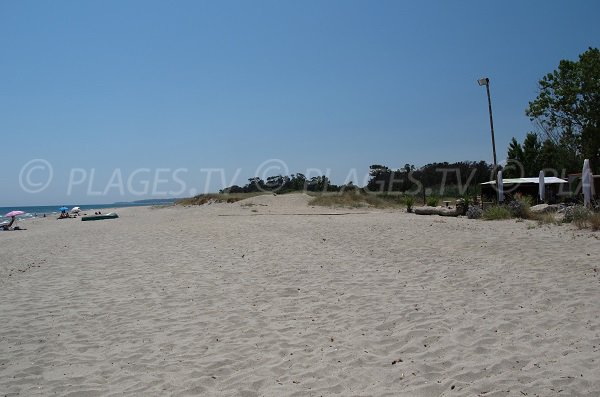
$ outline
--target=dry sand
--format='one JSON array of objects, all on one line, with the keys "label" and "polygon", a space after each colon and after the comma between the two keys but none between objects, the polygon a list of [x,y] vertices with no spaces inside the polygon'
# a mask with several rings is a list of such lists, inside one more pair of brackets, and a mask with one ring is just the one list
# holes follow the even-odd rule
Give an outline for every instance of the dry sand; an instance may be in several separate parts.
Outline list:
[{"label": "dry sand", "polygon": [[258,197],[242,203],[188,207],[118,209],[120,219],[100,221],[38,219],[22,223],[26,231],[0,232],[0,395],[81,396],[141,395],[212,396],[524,396],[600,396],[600,234],[567,226],[538,227],[536,223],[508,221],[491,222],[370,210],[310,208],[304,195]]}]

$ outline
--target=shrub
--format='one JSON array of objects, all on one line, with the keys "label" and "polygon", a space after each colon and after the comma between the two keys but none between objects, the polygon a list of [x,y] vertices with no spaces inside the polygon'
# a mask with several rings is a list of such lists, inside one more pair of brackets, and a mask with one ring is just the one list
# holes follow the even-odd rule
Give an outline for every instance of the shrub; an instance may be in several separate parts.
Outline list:
[{"label": "shrub", "polygon": [[469,208],[474,201],[467,195],[462,195],[461,197],[457,199],[456,204],[457,210],[460,210],[461,214],[462,215],[466,215]]},{"label": "shrub", "polygon": [[481,218],[483,211],[479,206],[476,206],[470,205],[466,211],[466,215],[468,219],[477,219]]},{"label": "shrub", "polygon": [[506,206],[502,205],[495,205],[487,208],[483,211],[483,218],[489,220],[494,220],[511,219],[511,213],[510,209]]},{"label": "shrub", "polygon": [[467,208],[472,204],[473,204],[474,200],[468,195],[465,194],[465,195],[460,196],[459,199]]},{"label": "shrub", "polygon": [[595,212],[583,206],[579,205],[574,205],[576,206],[567,207],[564,212],[563,222],[571,222],[580,229],[588,227],[595,231],[600,230],[600,212]]},{"label": "shrub", "polygon": [[530,211],[530,205],[527,199],[516,199],[507,204],[513,217],[516,217],[524,219],[530,218],[531,214]]},{"label": "shrub", "polygon": [[404,202],[407,208],[407,212],[412,212],[412,209],[414,205],[415,200],[413,196],[407,196],[404,198]]},{"label": "shrub", "polygon": [[590,216],[589,220],[591,228],[595,231],[600,230],[600,213],[596,213],[598,212],[594,213]]},{"label": "shrub", "polygon": [[586,220],[592,215],[592,212],[587,208],[583,206],[574,206],[573,209],[574,209],[573,214],[573,221]]},{"label": "shrub", "polygon": [[427,196],[426,202],[427,206],[435,207],[438,205],[439,199],[438,197],[434,196],[429,196],[428,198]]},{"label": "shrub", "polygon": [[563,217],[563,221],[564,223],[568,223],[572,222],[573,218],[573,206],[569,206],[564,209]]},{"label": "shrub", "polygon": [[569,223],[572,222],[579,227],[584,227],[586,223],[588,218],[592,215],[591,211],[585,207],[580,205],[571,206],[566,208],[564,212],[564,217],[563,222]]}]

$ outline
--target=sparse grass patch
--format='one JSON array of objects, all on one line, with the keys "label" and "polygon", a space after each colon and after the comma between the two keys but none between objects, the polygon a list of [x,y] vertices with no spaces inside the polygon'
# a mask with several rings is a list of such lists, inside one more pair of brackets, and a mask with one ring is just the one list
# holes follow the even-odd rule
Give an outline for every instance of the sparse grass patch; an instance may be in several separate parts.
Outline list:
[{"label": "sparse grass patch", "polygon": [[399,208],[404,206],[400,195],[380,194],[369,194],[353,192],[345,192],[343,193],[324,193],[316,195],[309,203],[309,205],[332,207],[361,208],[362,207],[389,208]]},{"label": "sparse grass patch", "polygon": [[561,225],[561,222],[557,220],[554,213],[542,213],[540,214],[532,215],[532,219],[538,220],[537,221],[540,226],[545,225],[550,225],[552,224],[557,225]]},{"label": "sparse grass patch", "polygon": [[580,229],[582,229],[586,227],[591,216],[592,216],[592,212],[588,208],[581,206],[574,206],[572,214],[572,223]]},{"label": "sparse grass patch", "polygon": [[407,212],[412,212],[415,201],[415,198],[412,196],[406,196],[403,198],[404,204],[405,204],[407,208]]},{"label": "sparse grass patch", "polygon": [[594,231],[600,230],[600,213],[596,212],[597,213],[594,213],[590,216],[589,221],[591,229]]},{"label": "sparse grass patch", "polygon": [[483,218],[487,220],[499,220],[510,219],[512,216],[510,209],[503,205],[495,205],[486,208],[483,212]]},{"label": "sparse grass patch", "polygon": [[210,202],[221,203],[233,203],[249,198],[265,194],[267,193],[261,192],[256,193],[241,193],[219,194],[202,194],[189,198],[182,199],[175,202],[175,204],[180,205],[202,205],[206,204]]},{"label": "sparse grass patch", "polygon": [[570,222],[578,228],[581,229],[585,228],[589,228],[595,231],[600,230],[600,212],[594,211],[580,205],[576,205],[571,207],[567,207],[565,211],[564,216],[563,222],[568,223]]},{"label": "sparse grass patch", "polygon": [[531,213],[530,209],[531,205],[531,199],[527,197],[521,197],[523,198],[518,198],[512,201],[508,205],[512,216],[524,219],[528,219],[531,218]]},{"label": "sparse grass patch", "polygon": [[152,210],[158,209],[162,209],[170,207],[171,207],[175,204],[161,204],[159,205],[153,205],[149,207]]},{"label": "sparse grass patch", "polygon": [[594,231],[600,230],[600,213],[595,213],[590,211],[586,212],[582,211],[579,215],[574,217],[572,223],[580,229],[590,228]]}]

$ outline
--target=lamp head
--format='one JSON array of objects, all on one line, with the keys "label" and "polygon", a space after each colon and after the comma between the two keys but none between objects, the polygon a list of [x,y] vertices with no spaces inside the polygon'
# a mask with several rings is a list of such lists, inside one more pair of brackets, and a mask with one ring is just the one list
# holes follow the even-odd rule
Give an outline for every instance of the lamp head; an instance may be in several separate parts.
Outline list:
[{"label": "lamp head", "polygon": [[483,78],[478,79],[478,83],[481,87],[482,86],[486,85],[485,86],[489,85],[489,78],[485,77]]}]

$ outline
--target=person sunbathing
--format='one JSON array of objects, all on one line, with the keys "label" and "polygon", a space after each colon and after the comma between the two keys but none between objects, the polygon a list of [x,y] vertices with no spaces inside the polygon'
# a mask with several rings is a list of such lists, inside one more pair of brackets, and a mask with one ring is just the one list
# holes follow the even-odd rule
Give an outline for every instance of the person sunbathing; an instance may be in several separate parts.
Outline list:
[{"label": "person sunbathing", "polygon": [[6,231],[10,230],[10,228],[14,223],[16,218],[14,215],[11,219],[10,223],[4,224],[1,225],[2,229]]}]

